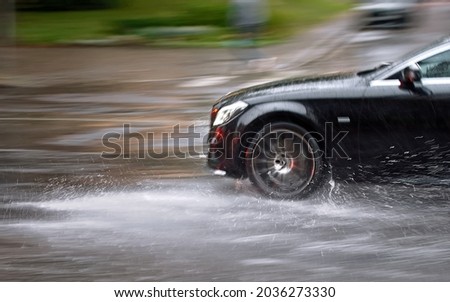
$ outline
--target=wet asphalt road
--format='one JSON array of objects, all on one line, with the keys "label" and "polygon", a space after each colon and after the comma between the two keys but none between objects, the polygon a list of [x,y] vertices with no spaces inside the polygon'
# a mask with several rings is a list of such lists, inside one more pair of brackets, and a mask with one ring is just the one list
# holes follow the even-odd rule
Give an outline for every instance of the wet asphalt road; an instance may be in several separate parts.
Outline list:
[{"label": "wet asphalt road", "polygon": [[138,188],[87,194],[78,197],[37,200],[2,205],[3,221],[1,227],[1,280],[68,281],[358,281],[449,281],[450,248],[448,219],[450,212],[448,201],[450,191],[436,188],[425,189],[402,185],[392,186],[337,186],[334,193],[298,203],[274,201],[259,197],[246,183],[240,184],[230,180],[218,180],[204,177],[200,178],[143,181]]},{"label": "wet asphalt road", "polygon": [[[195,142],[195,154],[185,160],[174,156],[193,148],[189,143],[181,143],[181,151],[163,159],[137,158],[139,146],[135,141],[130,148],[130,159],[102,159],[100,153],[108,149],[101,145],[101,138],[105,133],[120,132],[124,123],[130,123],[133,131],[141,133],[152,132],[157,138],[156,147],[174,147],[160,140],[162,132],[171,132],[177,123],[184,133],[192,124],[202,138],[207,132],[209,109],[215,98],[234,88],[266,79],[278,78],[283,72],[234,77],[203,85],[172,81],[136,86],[131,89],[103,89],[82,87],[74,93],[34,89],[4,90],[1,95],[0,150],[0,281],[450,281],[450,224],[450,187],[444,184],[420,185],[400,180],[392,184],[371,184],[335,183],[313,198],[299,202],[271,200],[260,196],[247,182],[213,177],[205,166],[201,138]],[[298,73],[330,71],[364,66],[366,61],[375,63],[433,39],[430,33],[437,34],[431,25],[422,31],[369,31],[352,35],[352,41],[323,59],[309,64]]]}]

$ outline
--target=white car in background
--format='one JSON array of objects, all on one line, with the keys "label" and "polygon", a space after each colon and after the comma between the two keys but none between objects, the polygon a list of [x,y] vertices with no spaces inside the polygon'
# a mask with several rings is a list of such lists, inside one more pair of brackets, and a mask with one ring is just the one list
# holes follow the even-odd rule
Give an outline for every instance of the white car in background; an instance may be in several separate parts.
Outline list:
[{"label": "white car in background", "polygon": [[363,29],[368,28],[405,28],[414,24],[420,13],[419,4],[424,0],[362,0],[360,5],[358,5],[355,9],[358,15],[358,27]]}]

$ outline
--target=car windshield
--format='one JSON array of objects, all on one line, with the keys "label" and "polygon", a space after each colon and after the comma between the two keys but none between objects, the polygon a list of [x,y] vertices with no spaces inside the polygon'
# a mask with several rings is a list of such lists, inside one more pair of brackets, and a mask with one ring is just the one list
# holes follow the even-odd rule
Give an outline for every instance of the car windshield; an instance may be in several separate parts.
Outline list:
[{"label": "car windshield", "polygon": [[392,63],[384,63],[376,67],[366,70],[361,71],[356,74],[359,76],[365,77],[368,76],[374,78],[388,71],[393,69],[400,64],[413,58],[422,53],[439,46],[450,42],[450,37],[446,37],[424,47],[414,51],[410,52],[396,60]]}]

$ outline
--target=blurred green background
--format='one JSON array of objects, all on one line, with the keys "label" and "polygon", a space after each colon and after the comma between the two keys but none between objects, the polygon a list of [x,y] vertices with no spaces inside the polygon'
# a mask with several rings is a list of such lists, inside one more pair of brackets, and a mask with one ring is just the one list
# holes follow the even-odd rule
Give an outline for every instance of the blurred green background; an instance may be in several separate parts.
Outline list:
[{"label": "blurred green background", "polygon": [[[166,1],[156,0],[17,0],[17,24],[16,28],[17,42],[21,44],[47,44],[69,43],[82,40],[121,39],[131,43],[163,45],[197,46],[201,45],[210,46],[225,46],[227,42],[237,38],[227,22],[229,0],[170,0]],[[352,5],[353,0],[269,0],[270,12],[270,19],[260,38],[260,43],[276,43],[300,31],[305,30],[336,15],[349,9]]]}]

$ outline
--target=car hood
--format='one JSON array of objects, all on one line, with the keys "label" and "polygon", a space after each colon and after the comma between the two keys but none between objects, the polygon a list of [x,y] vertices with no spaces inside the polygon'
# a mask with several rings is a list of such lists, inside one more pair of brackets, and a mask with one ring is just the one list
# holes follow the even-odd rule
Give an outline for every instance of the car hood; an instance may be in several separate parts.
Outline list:
[{"label": "car hood", "polygon": [[318,90],[333,89],[331,90],[344,89],[357,85],[362,82],[362,79],[353,73],[339,73],[333,74],[319,76],[291,78],[267,83],[242,89],[230,93],[220,99],[217,108],[238,100],[249,101],[262,98],[262,97],[279,96],[298,92],[306,94],[313,93]]}]

